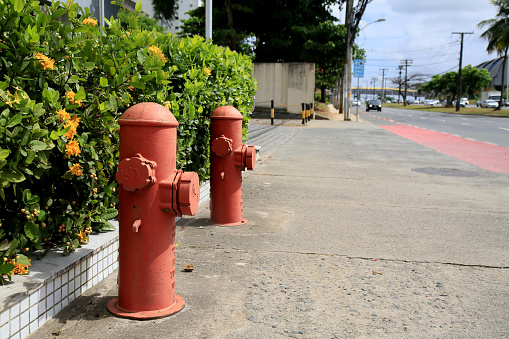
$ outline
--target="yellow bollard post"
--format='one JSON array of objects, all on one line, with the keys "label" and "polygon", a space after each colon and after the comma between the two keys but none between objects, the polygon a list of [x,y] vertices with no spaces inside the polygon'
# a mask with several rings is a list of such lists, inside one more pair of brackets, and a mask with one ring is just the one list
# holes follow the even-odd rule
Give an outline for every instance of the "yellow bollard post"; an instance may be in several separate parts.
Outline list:
[{"label": "yellow bollard post", "polygon": [[271,125],[274,125],[274,100],[271,100]]}]

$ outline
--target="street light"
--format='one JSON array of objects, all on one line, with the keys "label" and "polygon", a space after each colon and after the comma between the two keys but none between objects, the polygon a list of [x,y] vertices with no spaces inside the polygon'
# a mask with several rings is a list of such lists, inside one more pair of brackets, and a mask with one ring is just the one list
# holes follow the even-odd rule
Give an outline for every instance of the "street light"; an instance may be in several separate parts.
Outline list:
[{"label": "street light", "polygon": [[[347,29],[347,40],[346,63],[346,67],[345,71],[344,84],[345,84],[343,93],[347,92],[343,99],[344,105],[344,120],[350,121],[350,109],[351,99],[350,101],[352,95],[351,91],[352,71],[352,56],[353,44],[355,40],[355,35],[351,37],[352,32],[353,6],[352,0],[348,0],[347,3],[346,18],[345,22]],[[359,32],[366,28],[369,25],[378,22],[382,22],[386,20],[385,18],[381,18],[377,20],[369,23],[360,30]]]}]

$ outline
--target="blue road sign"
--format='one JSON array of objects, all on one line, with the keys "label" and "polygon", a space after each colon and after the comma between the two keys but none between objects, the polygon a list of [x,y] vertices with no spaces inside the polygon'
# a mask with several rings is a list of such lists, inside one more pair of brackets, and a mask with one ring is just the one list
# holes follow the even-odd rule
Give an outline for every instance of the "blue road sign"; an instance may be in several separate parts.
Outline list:
[{"label": "blue road sign", "polygon": [[365,60],[361,59],[355,59],[353,65],[354,66],[353,71],[353,77],[359,78],[363,78],[364,76],[364,66]]}]

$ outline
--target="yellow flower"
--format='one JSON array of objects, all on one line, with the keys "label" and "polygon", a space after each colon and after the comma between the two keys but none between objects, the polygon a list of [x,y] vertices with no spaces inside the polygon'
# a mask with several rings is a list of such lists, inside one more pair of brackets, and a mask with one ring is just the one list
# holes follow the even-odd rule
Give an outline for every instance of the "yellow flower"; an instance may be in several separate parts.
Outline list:
[{"label": "yellow flower", "polygon": [[204,72],[204,73],[206,76],[210,76],[211,74],[211,70],[207,67],[205,67]]},{"label": "yellow flower", "polygon": [[61,121],[69,120],[70,118],[69,112],[68,114],[65,109],[66,108],[62,109],[56,112],[59,117],[60,117]]},{"label": "yellow flower", "polygon": [[77,100],[75,99],[75,95],[74,91],[70,90],[72,91],[66,92],[66,96],[68,100],[71,104],[77,104],[81,106],[84,106],[81,100]]},{"label": "yellow flower", "polygon": [[81,22],[86,25],[96,26],[98,24],[96,19],[91,18],[86,18]]},{"label": "yellow flower", "polygon": [[67,139],[68,140],[72,140],[76,134],[77,133],[77,129],[78,123],[72,120],[67,120],[65,124],[64,125],[65,128],[70,127],[66,134],[65,135]]},{"label": "yellow flower", "polygon": [[23,265],[19,264],[14,260],[10,260],[10,264],[13,264],[15,267],[11,272],[12,275],[22,275],[27,274],[29,273],[28,266],[31,266],[30,261],[31,263],[31,259],[29,259],[29,264],[27,265]]},{"label": "yellow flower", "polygon": [[18,103],[18,104],[20,103],[20,99],[19,99],[17,94],[12,94],[8,91],[7,90],[7,94],[9,98],[9,100],[5,103],[8,105],[12,108],[12,104]]},{"label": "yellow flower", "polygon": [[44,70],[49,69],[53,70],[55,61],[52,59],[39,52],[39,53],[34,54],[34,58],[38,60],[37,61],[41,67],[43,67]]},{"label": "yellow flower", "polygon": [[89,243],[88,242],[87,238],[88,234],[84,231],[80,231],[77,235],[79,239],[80,243],[85,244]]},{"label": "yellow flower", "polygon": [[170,101],[166,101],[164,102],[163,103],[164,107],[166,107],[168,109],[172,108],[171,107],[171,103]]},{"label": "yellow flower", "polygon": [[83,170],[80,164],[73,164],[73,166],[69,166],[69,171],[67,172],[71,172],[71,174],[78,176],[84,175],[83,174]]},{"label": "yellow flower", "polygon": [[79,146],[79,143],[75,140],[70,140],[66,145],[66,152],[67,156],[75,156],[81,153]]},{"label": "yellow flower", "polygon": [[157,57],[157,58],[165,63],[167,62],[167,60],[164,55],[162,51],[156,46],[151,46],[147,48],[150,55]]}]

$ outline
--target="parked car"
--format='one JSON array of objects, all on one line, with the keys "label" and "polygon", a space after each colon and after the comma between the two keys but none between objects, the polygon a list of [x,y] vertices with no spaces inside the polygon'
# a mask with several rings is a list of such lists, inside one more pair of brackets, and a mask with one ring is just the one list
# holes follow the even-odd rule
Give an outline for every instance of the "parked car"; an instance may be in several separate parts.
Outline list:
[{"label": "parked car", "polygon": [[382,110],[382,105],[380,101],[381,100],[368,100],[366,103],[366,111],[374,110],[378,110],[380,113]]},{"label": "parked car", "polygon": [[464,106],[469,105],[469,101],[468,98],[460,98],[460,105],[464,105],[462,104],[466,105]]},{"label": "parked car", "polygon": [[492,100],[488,99],[488,100],[483,101],[481,105],[482,108],[497,108],[499,103],[494,100]]},{"label": "parked car", "polygon": [[353,100],[352,103],[352,107],[359,106],[360,106],[360,101],[358,100]]},{"label": "parked car", "polygon": [[440,102],[437,100],[431,99],[429,99],[424,101],[424,105],[431,106],[435,106],[439,104]]},{"label": "parked car", "polygon": [[478,101],[477,99],[476,106],[476,107],[480,107],[482,103],[482,101],[480,98]]}]

